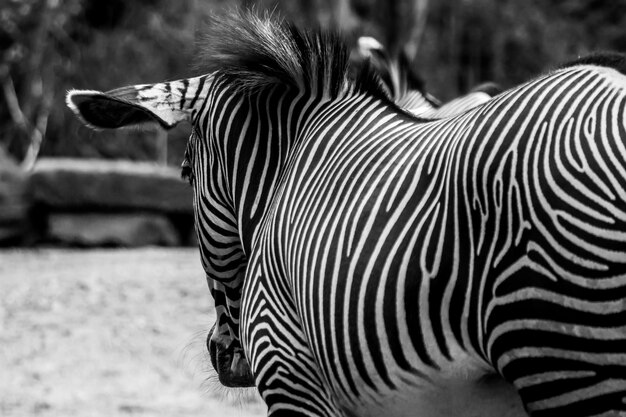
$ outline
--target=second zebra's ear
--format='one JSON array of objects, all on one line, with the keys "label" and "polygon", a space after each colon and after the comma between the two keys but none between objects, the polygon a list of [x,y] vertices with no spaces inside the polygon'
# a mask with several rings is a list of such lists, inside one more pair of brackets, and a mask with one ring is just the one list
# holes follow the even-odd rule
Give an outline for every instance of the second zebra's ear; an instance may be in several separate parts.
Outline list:
[{"label": "second zebra's ear", "polygon": [[357,49],[360,55],[365,58],[370,57],[375,53],[381,54],[385,54],[385,49],[381,43],[373,37],[365,36],[360,36],[357,41]]},{"label": "second zebra's ear", "polygon": [[191,119],[194,104],[200,105],[204,98],[202,92],[205,76],[196,78],[180,80],[163,83],[128,86],[106,92],[102,92],[90,90],[74,90],[67,93],[66,102],[69,108],[88,126],[98,129],[114,129],[128,127],[138,127],[148,125],[157,125],[166,129],[172,128],[180,122]]}]

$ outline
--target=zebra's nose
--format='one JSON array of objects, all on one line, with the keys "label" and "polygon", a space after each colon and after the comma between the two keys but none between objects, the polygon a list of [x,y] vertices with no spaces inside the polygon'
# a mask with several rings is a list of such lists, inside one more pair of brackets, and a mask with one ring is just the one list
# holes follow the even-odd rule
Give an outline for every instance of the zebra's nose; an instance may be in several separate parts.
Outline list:
[{"label": "zebra's nose", "polygon": [[242,350],[237,341],[229,340],[228,343],[221,343],[220,336],[215,334],[216,325],[214,324],[208,333],[206,343],[214,370],[217,372],[219,380],[224,386],[231,387],[249,387],[254,386],[254,380],[247,360]]},{"label": "zebra's nose", "polygon": [[211,352],[212,360],[214,363],[214,367],[218,374],[219,381],[225,386],[230,387],[247,387],[254,386],[254,380],[248,362],[240,348],[233,348],[232,345],[227,348],[223,348],[217,343]]},{"label": "zebra's nose", "polygon": [[239,365],[242,358],[242,356],[240,352],[235,352],[237,353],[234,353],[232,358],[231,365],[230,369],[232,374],[237,374],[239,370]]}]

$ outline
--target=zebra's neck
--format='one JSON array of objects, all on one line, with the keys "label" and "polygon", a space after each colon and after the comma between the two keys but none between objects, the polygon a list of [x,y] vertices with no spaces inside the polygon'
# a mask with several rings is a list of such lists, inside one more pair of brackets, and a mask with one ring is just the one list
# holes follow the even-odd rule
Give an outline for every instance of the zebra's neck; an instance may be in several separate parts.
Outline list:
[{"label": "zebra's neck", "polygon": [[345,104],[358,100],[375,101],[347,88],[342,94],[343,98],[329,97],[322,91],[316,93],[308,89],[286,88],[280,85],[250,94],[232,94],[228,87],[221,85],[218,80],[212,94],[216,98],[204,119],[211,125],[203,128],[215,132],[214,138],[222,138],[212,144],[216,160],[220,166],[220,174],[230,201],[232,213],[236,220],[244,252],[248,253],[258,230],[259,224],[285,171],[296,148],[310,136],[321,134],[324,121],[341,111]]}]

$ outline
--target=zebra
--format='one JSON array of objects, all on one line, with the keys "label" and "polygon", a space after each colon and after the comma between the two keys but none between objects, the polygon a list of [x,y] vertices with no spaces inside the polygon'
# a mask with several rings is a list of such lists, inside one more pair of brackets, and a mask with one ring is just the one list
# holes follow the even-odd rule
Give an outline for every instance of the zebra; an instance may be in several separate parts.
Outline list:
[{"label": "zebra", "polygon": [[404,53],[400,53],[396,59],[391,57],[381,43],[372,37],[363,36],[358,38],[356,51],[359,58],[370,60],[379,73],[384,87],[399,106],[408,110],[415,115],[425,118],[438,119],[453,116],[461,113],[485,102],[501,92],[501,88],[493,82],[486,82],[479,85],[466,94],[443,103],[426,91],[423,80],[412,71],[408,58]]},{"label": "zebra", "polygon": [[208,349],[223,385],[256,386],[271,416],[477,415],[588,416],[626,414],[626,55],[614,53],[582,57],[503,93],[461,115],[427,122],[406,112],[389,99],[372,68],[365,65],[356,79],[349,76],[347,47],[337,34],[299,29],[281,19],[240,11],[213,19],[205,39],[203,75],[194,78],[125,87],[107,92],[77,90],[69,92],[66,103],[86,123],[98,129],[153,124],[168,128],[189,119],[193,126],[181,170],[192,186],[200,255],[217,311],[216,324],[208,336]]},{"label": "zebra", "polygon": [[407,109],[417,116],[426,113],[430,114],[442,106],[442,102],[431,94],[427,92],[424,81],[411,67],[408,56],[404,53],[400,53],[395,59],[391,57],[381,43],[373,37],[363,36],[358,38],[355,54],[361,66],[365,63],[375,68],[381,82],[381,86],[389,97],[401,108]]}]

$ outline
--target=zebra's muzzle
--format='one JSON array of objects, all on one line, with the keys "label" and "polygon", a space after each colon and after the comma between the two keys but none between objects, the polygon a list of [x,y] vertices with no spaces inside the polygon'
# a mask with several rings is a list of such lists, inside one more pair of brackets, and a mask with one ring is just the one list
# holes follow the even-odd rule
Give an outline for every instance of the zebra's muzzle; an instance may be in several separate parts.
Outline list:
[{"label": "zebra's muzzle", "polygon": [[251,387],[256,385],[248,362],[241,347],[234,345],[238,344],[234,341],[227,347],[213,340],[212,336],[213,332],[211,330],[207,339],[207,346],[211,359],[212,364],[218,375],[218,378],[221,384],[227,387]]}]

